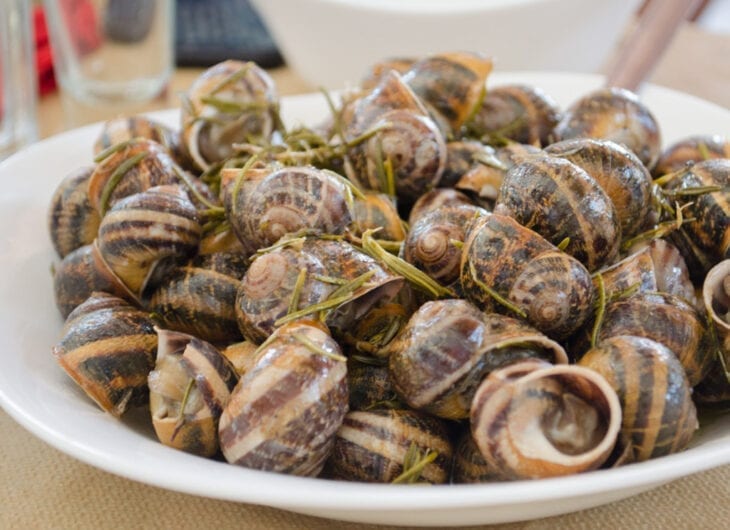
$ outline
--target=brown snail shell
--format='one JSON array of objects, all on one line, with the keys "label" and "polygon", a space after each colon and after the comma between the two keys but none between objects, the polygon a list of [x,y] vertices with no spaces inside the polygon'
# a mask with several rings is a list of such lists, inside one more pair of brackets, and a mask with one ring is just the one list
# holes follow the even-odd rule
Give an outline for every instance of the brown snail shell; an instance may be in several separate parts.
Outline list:
[{"label": "brown snail shell", "polygon": [[656,177],[682,170],[693,163],[716,158],[730,158],[730,140],[720,135],[699,135],[689,137],[676,142],[664,150],[652,172]]},{"label": "brown snail shell", "polygon": [[403,222],[399,216],[396,206],[392,197],[384,193],[364,192],[364,198],[354,197],[353,224],[352,233],[359,237],[368,229],[379,229],[376,238],[391,241],[403,241],[406,236],[406,230]]},{"label": "brown snail shell", "polygon": [[152,421],[158,439],[165,445],[194,454],[209,457],[213,456],[219,451],[218,434],[218,420],[238,379],[235,370],[221,353],[210,344],[190,335],[157,328],[158,348],[154,370],[149,373],[148,380]]},{"label": "brown snail shell", "polygon": [[494,211],[499,214],[511,216],[524,226],[533,230],[555,245],[567,240],[566,252],[580,261],[591,271],[612,262],[618,254],[621,237],[620,221],[613,203],[598,183],[580,167],[566,160],[546,156],[534,157],[519,164],[508,171],[504,178]]},{"label": "brown snail shell", "polygon": [[129,407],[145,403],[148,398],[147,375],[154,366],[154,357],[157,345],[157,337],[147,313],[133,307],[123,300],[105,293],[95,292],[86,301],[71,312],[63,327],[61,340],[53,347],[52,353],[62,368],[103,410],[120,417]]},{"label": "brown snail shell", "polygon": [[98,213],[91,205],[88,198],[87,188],[90,177],[93,171],[93,167],[82,167],[68,174],[57,187],[51,200],[48,216],[48,224],[51,241],[58,255],[62,258],[77,249],[92,242],[96,236],[101,218]]},{"label": "brown snail shell", "polygon": [[138,296],[150,285],[150,277],[158,263],[166,259],[184,258],[193,254],[197,250],[202,230],[196,209],[183,189],[178,186],[160,186],[119,200],[102,219],[96,244],[101,255],[109,267],[131,292]]},{"label": "brown snail shell", "polygon": [[489,311],[505,309],[495,303],[491,290],[523,311],[528,322],[544,333],[555,338],[565,338],[578,329],[590,314],[593,297],[593,289],[590,274],[580,262],[558,249],[534,232],[520,225],[512,218],[495,214],[487,214],[474,221],[468,233],[462,256],[460,281],[466,297],[484,310]]},{"label": "brown snail shell", "polygon": [[442,285],[449,285],[459,280],[462,244],[465,239],[467,225],[477,217],[487,212],[479,207],[469,205],[441,207],[422,216],[412,225],[407,238],[403,246],[403,256],[405,260],[423,271]]},{"label": "brown snail shell", "polygon": [[524,85],[505,85],[489,89],[477,111],[466,124],[469,134],[488,143],[492,141],[503,143],[505,139],[524,144],[543,146],[548,144],[550,135],[560,120],[561,116],[557,103],[540,88]]},{"label": "brown snail shell", "polygon": [[481,453],[471,433],[470,428],[466,428],[455,443],[454,458],[452,468],[451,482],[457,484],[468,484],[490,482],[500,480],[500,476],[488,464]]},{"label": "brown snail shell", "polygon": [[474,181],[491,181],[498,191],[503,173],[504,172],[483,162],[483,161],[492,159],[496,156],[494,148],[473,140],[460,140],[447,142],[447,155],[446,165],[438,185],[445,188],[454,187],[462,179]]},{"label": "brown snail shell", "polygon": [[631,151],[612,141],[587,138],[576,138],[552,144],[545,148],[546,153],[566,159],[584,169],[601,187],[612,201],[620,220],[622,237],[627,238],[645,229],[652,210],[652,181],[650,173],[638,158]]},{"label": "brown snail shell", "polygon": [[348,364],[349,411],[361,410],[366,411],[380,409],[405,409],[405,405],[401,402],[392,386],[387,365],[383,364],[358,362],[354,361]]},{"label": "brown snail shell", "polygon": [[492,60],[476,53],[458,52],[452,52],[433,55],[419,60],[403,76],[404,81],[409,85],[417,96],[422,99],[438,118],[437,122],[447,124],[451,132],[457,133],[467,120],[475,111],[485,92],[485,82],[492,69]]},{"label": "brown snail shell", "polygon": [[450,188],[435,188],[421,195],[413,205],[409,214],[408,221],[409,226],[413,226],[419,218],[431,211],[439,209],[443,207],[459,205],[461,204],[468,205],[473,204],[470,198],[465,194]]},{"label": "brown snail shell", "polygon": [[54,297],[61,316],[65,319],[78,306],[91,296],[94,291],[99,291],[109,293],[134,303],[136,298],[116,276],[104,261],[95,245],[85,245],[66,255],[62,261],[55,267],[53,280],[54,286]]},{"label": "brown snail shell", "polygon": [[256,364],[241,378],[221,416],[219,431],[222,452],[228,462],[246,467],[303,476],[317,476],[331,450],[335,435],[348,409],[348,392],[345,360],[336,342],[319,326],[296,321],[279,328],[259,353]]},{"label": "brown snail shell", "polygon": [[240,377],[251,369],[255,363],[258,352],[258,346],[254,343],[247,340],[227,345],[221,353],[226,357]]},{"label": "brown snail shell", "polygon": [[[726,372],[730,370],[730,259],[726,259],[714,266],[708,273],[702,286],[702,295],[705,308],[710,320],[710,325],[714,326],[720,352]],[[727,383],[730,387],[730,379]]]},{"label": "brown snail shell", "polygon": [[647,338],[630,336],[615,336],[602,341],[598,346],[588,351],[577,364],[600,373],[617,392],[623,411],[622,430],[628,438],[633,449],[634,462],[678,452],[686,447],[698,426],[695,406],[691,398],[691,390],[684,369],[674,353],[665,346]]},{"label": "brown snail shell", "polygon": [[707,375],[712,359],[713,352],[706,341],[706,329],[702,318],[695,308],[675,296],[665,293],[639,293],[626,298],[613,301],[606,306],[600,329],[599,340],[618,335],[629,335],[649,338],[664,345],[676,355],[685,370],[690,386],[695,386]]},{"label": "brown snail shell", "polygon": [[611,87],[597,90],[584,96],[572,104],[566,111],[554,131],[557,141],[583,137],[610,140],[623,145],[636,154],[643,164],[649,169],[653,167],[659,156],[661,144],[661,138],[658,124],[652,113],[634,93],[622,88]]},{"label": "brown snail shell", "polygon": [[392,70],[402,75],[410,69],[416,61],[415,59],[402,57],[396,57],[383,60],[371,65],[368,69],[359,86],[364,90],[373,90],[382,80],[382,78]]},{"label": "brown snail shell", "polygon": [[166,280],[151,293],[146,307],[159,317],[162,325],[167,329],[191,334],[202,340],[218,344],[242,340],[236,317],[236,299],[238,287],[248,265],[244,257],[239,254],[219,254],[199,257],[187,264],[175,268],[167,275]]},{"label": "brown snail shell", "polygon": [[582,472],[598,468],[609,456],[620,432],[622,413],[616,392],[601,375],[584,367],[573,365],[549,366],[532,361],[517,364],[492,372],[477,390],[471,409],[471,428],[474,439],[489,466],[504,479],[546,478]]},{"label": "brown snail shell", "polygon": [[565,363],[569,360],[562,347],[533,328],[515,319],[497,314],[484,314],[466,300],[441,300],[426,303],[413,315],[401,333],[390,346],[389,367],[393,386],[400,397],[411,407],[448,419],[467,418],[475,390],[487,373],[502,366],[528,358],[539,358],[558,363]]},{"label": "brown snail shell", "polygon": [[256,138],[268,139],[277,125],[275,115],[278,105],[278,95],[273,80],[266,71],[251,62],[227,60],[209,68],[195,80],[187,92],[181,115],[183,145],[194,163],[200,170],[207,170],[213,164],[231,157],[234,153],[233,144]]},{"label": "brown snail shell", "polygon": [[421,483],[441,484],[448,481],[452,454],[453,450],[444,421],[416,411],[404,410],[373,410],[369,411],[352,411],[347,414],[337,432],[333,448],[325,469],[325,476],[336,479],[365,482],[391,483],[406,472],[406,459],[408,451],[417,452],[420,458],[434,452],[438,455],[414,478]]},{"label": "brown snail shell", "polygon": [[707,404],[712,405],[730,403],[730,381],[726,367],[720,359],[720,355],[716,355],[713,359],[707,375],[693,390],[692,398],[699,405],[703,405]]},{"label": "brown snail shell", "polygon": [[242,222],[242,238],[245,245],[250,245],[257,249],[272,245],[285,235],[305,230],[328,234],[342,234],[352,220],[352,211],[349,190],[340,177],[333,173],[307,166],[308,167],[288,167],[277,170],[263,178],[245,199],[244,208],[236,211],[235,216],[243,216],[241,220],[231,221],[234,226]]}]

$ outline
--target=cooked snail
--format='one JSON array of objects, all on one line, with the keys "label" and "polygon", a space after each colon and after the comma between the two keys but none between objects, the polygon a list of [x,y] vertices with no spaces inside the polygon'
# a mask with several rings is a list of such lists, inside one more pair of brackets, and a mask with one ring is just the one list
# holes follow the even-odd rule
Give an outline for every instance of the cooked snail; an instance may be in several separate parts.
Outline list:
[{"label": "cooked snail", "polygon": [[87,188],[90,177],[93,171],[93,167],[83,167],[67,175],[61,182],[54,193],[48,213],[48,221],[49,231],[52,243],[58,255],[62,258],[82,246],[92,243],[97,233],[100,221],[100,217],[98,213],[91,205],[88,198]]},{"label": "cooked snail", "polygon": [[653,170],[653,174],[658,177],[684,169],[693,163],[716,158],[730,158],[730,140],[720,135],[699,135],[683,139],[671,145],[664,150]]}]

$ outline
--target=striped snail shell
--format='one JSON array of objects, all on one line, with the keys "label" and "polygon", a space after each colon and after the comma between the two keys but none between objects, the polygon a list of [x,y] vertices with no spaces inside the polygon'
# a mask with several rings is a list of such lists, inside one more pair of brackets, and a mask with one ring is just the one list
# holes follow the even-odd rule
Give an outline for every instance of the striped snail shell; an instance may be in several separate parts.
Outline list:
[{"label": "striped snail shell", "polygon": [[631,336],[615,336],[602,341],[583,356],[578,364],[602,375],[617,392],[623,412],[622,430],[628,438],[633,449],[634,461],[640,461],[677,452],[686,447],[698,426],[695,406],[691,398],[691,390],[684,369],[674,353],[663,345],[647,338]]},{"label": "striped snail shell", "polygon": [[403,246],[403,256],[405,260],[423,271],[442,285],[449,285],[459,280],[462,244],[465,239],[466,226],[477,217],[487,212],[481,208],[470,205],[457,205],[440,208],[421,216],[412,227]]},{"label": "striped snail shell", "polygon": [[607,194],[614,206],[620,220],[622,237],[627,238],[645,229],[652,213],[652,181],[650,173],[638,158],[626,148],[609,140],[599,140],[588,138],[576,138],[555,143],[544,148],[546,153],[568,160],[585,170]]},{"label": "striped snail shell", "polygon": [[231,157],[234,153],[232,143],[248,141],[252,138],[268,139],[276,126],[276,115],[278,104],[278,96],[274,82],[267,72],[251,62],[228,60],[211,67],[198,77],[189,88],[182,107],[181,124],[183,144],[198,169],[205,171],[213,164]]},{"label": "striped snail shell", "polygon": [[487,214],[473,222],[463,249],[460,280],[466,297],[485,311],[504,310],[501,304],[496,304],[493,294],[497,294],[523,312],[528,322],[542,332],[554,338],[565,338],[578,329],[590,314],[593,300],[593,288],[590,274],[580,262],[558,249],[534,232],[520,225],[512,218],[495,214]]},{"label": "striped snail shell", "polygon": [[165,148],[153,141],[140,138],[136,138],[110,148],[110,152],[97,165],[88,182],[88,194],[91,205],[102,217],[114,203],[123,198],[146,190],[153,187],[180,183],[180,178],[176,170],[176,165]]},{"label": "striped snail shell", "polygon": [[372,90],[381,82],[382,78],[392,70],[402,75],[410,69],[416,61],[415,59],[403,57],[393,57],[378,62],[371,65],[368,69],[360,83],[360,87],[364,90]]},{"label": "striped snail shell", "polygon": [[157,337],[148,314],[133,307],[123,300],[103,292],[95,292],[86,301],[71,312],[63,327],[61,340],[52,348],[52,353],[62,368],[103,410],[120,417],[129,407],[146,403],[148,397],[147,376],[154,366],[154,357],[157,345]]},{"label": "striped snail shell", "polygon": [[707,343],[706,330],[703,320],[695,308],[677,297],[666,293],[639,293],[623,299],[615,300],[606,306],[598,338],[599,340],[618,335],[629,335],[649,338],[664,345],[676,355],[685,370],[690,386],[696,386],[707,374],[712,360],[713,350]]},{"label": "striped snail shell", "polygon": [[236,226],[239,222],[243,224],[241,234],[244,244],[258,249],[273,245],[283,236],[303,230],[309,230],[326,234],[342,234],[352,221],[352,203],[347,185],[343,183],[343,179],[334,173],[307,166],[305,167],[288,167],[277,170],[263,178],[245,199],[245,209],[235,211],[234,217],[241,215],[242,219],[231,219],[232,224]]},{"label": "striped snail shell", "polygon": [[179,332],[156,328],[158,339],[158,347],[154,369],[149,373],[150,409],[153,425],[158,439],[165,445],[190,453],[207,457],[213,456],[219,451],[218,434],[218,421],[238,378],[232,366],[222,354],[212,345],[195,337]]},{"label": "striped snail shell", "polygon": [[134,115],[114,118],[104,123],[102,131],[95,142],[93,149],[94,155],[98,155],[105,150],[117,144],[136,138],[144,138],[154,141],[166,148],[176,162],[187,169],[191,169],[191,161],[182,148],[180,134],[170,127],[142,115]]},{"label": "striped snail shell", "polygon": [[696,135],[678,141],[666,148],[662,153],[652,172],[653,176],[658,177],[684,169],[693,163],[700,162],[708,159],[723,158],[730,158],[730,140],[720,135]]},{"label": "striped snail shell", "polygon": [[109,293],[134,303],[136,298],[111,270],[101,256],[96,245],[85,245],[66,255],[62,261],[55,267],[53,280],[55,301],[61,315],[65,319],[76,307],[80,305],[96,291]]},{"label": "striped snail shell", "polygon": [[421,217],[431,211],[439,209],[443,207],[459,205],[471,205],[473,203],[469,197],[463,193],[451,188],[435,188],[420,196],[413,205],[409,214],[408,221],[408,225],[412,227],[417,221]]},{"label": "striped snail shell", "polygon": [[59,257],[63,258],[73,251],[92,242],[96,236],[101,218],[98,213],[91,205],[88,198],[87,188],[90,177],[93,171],[93,167],[82,167],[68,174],[60,183],[53,195],[48,213],[48,224],[51,241]]},{"label": "striped snail shell", "polygon": [[[406,410],[373,410],[369,411],[352,411],[347,414],[337,432],[331,454],[327,462],[324,475],[329,478],[352,481],[386,483],[397,481],[439,484],[448,483],[453,450],[446,424],[441,420],[416,411]],[[409,476],[408,471],[413,465],[408,458],[422,459],[436,452],[434,460],[424,466],[420,473]]]},{"label": "striped snail shell", "polygon": [[566,160],[545,156],[526,160],[509,170],[504,178],[494,212],[512,217],[524,226],[533,230],[555,245],[561,244],[567,238],[569,242],[565,248],[566,252],[580,261],[591,271],[610,263],[617,257],[621,238],[621,230],[619,218],[613,203],[597,182],[580,167]]},{"label": "striped snail shell", "polygon": [[485,82],[492,69],[492,60],[476,53],[458,52],[452,52],[433,55],[419,60],[403,76],[404,81],[412,88],[416,95],[424,101],[437,118],[437,122],[449,126],[444,131],[458,133],[466,121],[475,111],[485,92]]},{"label": "striped snail shell", "polygon": [[474,439],[489,467],[503,479],[530,479],[560,476],[596,469],[608,458],[617,440],[621,427],[622,411],[616,392],[602,376],[592,370],[577,365],[562,365],[552,366],[532,361],[520,363],[492,372],[477,389],[471,409],[471,428]]},{"label": "striped snail shell", "polygon": [[494,471],[485,460],[472,435],[470,428],[466,428],[457,439],[454,450],[454,458],[452,466],[451,482],[457,484],[469,484],[498,481],[500,478],[499,474]]},{"label": "striped snail shell", "polygon": [[713,159],[697,163],[685,170],[678,173],[664,185],[665,192],[680,192],[697,187],[719,186],[721,190],[689,198],[687,202],[691,202],[684,210],[684,217],[696,219],[683,224],[681,229],[675,232],[679,238],[671,239],[679,246],[690,266],[690,271],[696,275],[698,284],[711,267],[723,259],[730,258],[730,159]]},{"label": "striped snail shell", "polygon": [[719,355],[713,358],[707,375],[697,386],[693,388],[692,398],[698,405],[711,404],[709,405],[730,403],[730,383],[725,366],[721,361]]},{"label": "striped snail shell", "polygon": [[346,362],[337,344],[323,328],[313,323],[295,322],[278,328],[261,350],[255,365],[241,378],[221,416],[219,430],[222,453],[228,462],[246,467],[304,476],[315,476],[319,474],[332,447],[335,435],[348,409],[348,391],[346,373]]},{"label": "striped snail shell", "polygon": [[151,285],[150,278],[156,266],[165,260],[182,258],[192,255],[197,250],[202,230],[196,209],[183,189],[178,186],[160,186],[119,200],[102,219],[96,244],[101,255],[109,267],[135,296],[140,296],[145,288]]},{"label": "striped snail shell", "polygon": [[[730,259],[726,259],[717,264],[710,270],[705,278],[702,288],[702,297],[705,309],[710,319],[710,323],[714,328],[726,372],[730,366]],[[727,385],[730,386],[730,378]]]},{"label": "striped snail shell", "polygon": [[239,377],[249,371],[255,363],[258,347],[255,343],[244,339],[243,341],[227,345],[221,352],[228,360],[234,368]]},{"label": "striped snail shell", "polygon": [[[240,331],[247,340],[260,345],[275,329],[277,320],[287,315],[288,312],[310,306],[326,299],[334,288],[332,285],[316,280],[316,275],[325,275],[325,268],[319,259],[295,245],[276,248],[259,256],[252,262],[239,285],[236,300],[236,315]],[[303,271],[304,280],[299,291],[296,307],[291,307],[301,272]]]},{"label": "striped snail shell", "polygon": [[348,364],[349,411],[362,410],[389,409],[396,408],[401,409],[406,407],[399,399],[392,385],[387,366],[381,364],[353,361]]},{"label": "striped snail shell", "polygon": [[467,418],[475,389],[487,373],[501,366],[527,358],[542,358],[556,362],[567,362],[567,355],[561,346],[527,325],[509,317],[495,314],[486,315],[467,301],[454,299],[427,302],[414,314],[400,334],[390,346],[389,367],[392,383],[399,396],[411,407],[448,419]]},{"label": "striped snail shell", "polygon": [[241,254],[216,254],[198,257],[186,264],[174,268],[160,285],[152,292],[146,305],[147,309],[156,314],[165,328],[190,334],[214,344],[225,343],[241,340],[241,336],[236,319],[236,297],[240,281],[244,274],[248,264]]},{"label": "striped snail shell", "polygon": [[643,164],[649,169],[653,167],[659,157],[661,145],[661,137],[658,123],[651,112],[635,93],[622,88],[612,87],[597,90],[586,95],[573,103],[564,113],[554,131],[557,141],[585,137],[610,140],[623,145],[636,154]]},{"label": "striped snail shell", "polygon": [[447,159],[444,171],[439,182],[439,186],[446,188],[454,187],[462,179],[472,181],[487,181],[491,179],[497,190],[501,183],[502,171],[483,162],[485,160],[489,160],[495,157],[495,149],[478,141],[466,139],[446,142]]},{"label": "striped snail shell", "polygon": [[364,198],[354,197],[354,204],[352,233],[359,237],[368,229],[380,229],[377,233],[377,238],[390,241],[403,241],[406,236],[406,229],[403,222],[399,216],[395,203],[392,197],[386,194],[369,191],[364,193]]},{"label": "striped snail shell", "polygon": [[540,88],[524,85],[507,85],[490,88],[475,114],[468,120],[467,127],[470,135],[489,143],[493,141],[502,144],[506,139],[523,144],[543,146],[548,144],[551,133],[560,120],[561,116],[557,103]]}]

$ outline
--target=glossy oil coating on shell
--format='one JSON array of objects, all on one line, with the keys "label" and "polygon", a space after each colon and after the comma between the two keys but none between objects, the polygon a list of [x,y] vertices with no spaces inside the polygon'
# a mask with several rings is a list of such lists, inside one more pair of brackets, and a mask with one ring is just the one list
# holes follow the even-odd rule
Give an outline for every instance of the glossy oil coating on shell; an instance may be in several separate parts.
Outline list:
[{"label": "glossy oil coating on shell", "polygon": [[103,258],[110,268],[135,295],[140,296],[148,284],[148,280],[156,264],[166,258],[182,258],[193,255],[197,250],[202,230],[197,212],[185,191],[178,186],[160,186],[125,198],[116,203],[102,220],[96,243]]},{"label": "glossy oil coating on shell", "polygon": [[506,316],[494,314],[484,314],[471,304],[463,300],[440,300],[424,304],[411,318],[401,333],[390,346],[389,367],[394,388],[401,398],[412,407],[445,418],[456,419],[468,417],[471,401],[476,388],[487,373],[501,366],[528,358],[539,358],[558,363],[566,363],[568,359],[562,347],[526,324]]},{"label": "glossy oil coating on shell", "polygon": [[709,159],[720,158],[730,158],[730,140],[720,135],[698,135],[686,138],[674,143],[664,150],[652,172],[654,176],[659,177],[663,175],[684,169],[692,163],[699,162]]},{"label": "glossy oil coating on shell", "polygon": [[348,200],[348,190],[339,177],[332,173],[311,167],[290,167],[280,169],[266,176],[246,198],[244,209],[236,211],[235,215],[242,216],[243,230],[243,239],[257,249],[272,245],[283,236],[306,229],[325,234],[342,234],[352,220],[351,205]]},{"label": "glossy oil coating on shell", "polygon": [[600,373],[617,392],[623,411],[622,429],[633,449],[633,461],[640,461],[681,451],[686,447],[698,426],[695,406],[691,398],[691,390],[684,369],[673,352],[661,344],[647,338],[628,336],[616,336],[603,341],[596,347],[588,351],[580,360],[578,364]]},{"label": "glossy oil coating on shell", "polygon": [[649,169],[653,167],[659,156],[661,144],[661,137],[658,123],[653,115],[636,94],[621,88],[612,87],[601,89],[583,96],[568,108],[554,131],[557,141],[583,137],[610,140],[623,145],[636,154],[643,164]]},{"label": "glossy oil coating on shell", "polygon": [[537,329],[554,338],[565,338],[578,329],[590,314],[593,297],[593,289],[590,275],[581,263],[558,249],[534,232],[520,225],[512,218],[495,214],[488,214],[476,220],[468,233],[462,256],[460,280],[466,297],[486,311],[507,310],[493,299],[491,291],[510,302],[525,313],[526,319]]},{"label": "glossy oil coating on shell", "polygon": [[97,234],[100,221],[100,217],[89,201],[87,189],[89,180],[94,168],[90,167],[82,167],[67,175],[58,186],[52,197],[48,213],[48,224],[51,241],[59,257],[63,257],[82,246],[89,244],[93,241]]},{"label": "glossy oil coating on shell", "polygon": [[[702,290],[703,303],[715,332],[724,364],[724,371],[730,372],[730,258],[720,262],[709,271],[705,279]],[[730,386],[730,379],[727,380],[728,386]]]},{"label": "glossy oil coating on shell", "polygon": [[62,368],[102,409],[116,416],[122,415],[129,407],[146,403],[148,396],[147,375],[154,366],[157,337],[148,314],[131,306],[122,299],[104,293],[96,292],[70,314],[63,327],[61,340],[53,347],[52,353]]},{"label": "glossy oil coating on shell", "polygon": [[505,139],[524,144],[543,146],[548,144],[551,133],[562,117],[557,103],[540,88],[524,85],[504,85],[489,89],[478,110],[467,124],[468,133],[487,142],[503,143]]},{"label": "glossy oil coating on shell", "polygon": [[228,462],[246,467],[303,476],[316,476],[321,470],[334,442],[334,437],[348,409],[348,391],[346,375],[346,363],[336,342],[319,327],[303,323],[292,323],[277,330],[260,353],[253,368],[241,378],[221,416],[219,428],[221,448]]},{"label": "glossy oil coating on shell", "polygon": [[609,456],[616,442],[621,426],[621,407],[616,393],[601,375],[589,369],[574,365],[550,366],[533,362],[515,364],[491,373],[480,386],[475,395],[471,410],[471,430],[476,444],[490,467],[504,479],[546,478],[582,472],[598,468]]},{"label": "glossy oil coating on shell", "polygon": [[334,445],[326,466],[325,475],[334,479],[367,482],[390,483],[407,471],[404,466],[407,455],[411,447],[415,448],[422,459],[428,454],[437,453],[435,460],[426,465],[416,478],[418,483],[442,484],[448,482],[453,451],[446,426],[443,421],[420,412],[407,410],[373,410],[369,411],[352,411],[345,416],[342,425],[337,432]]},{"label": "glossy oil coating on shell", "polygon": [[[146,307],[160,318],[165,328],[191,334],[202,340],[215,343],[228,343],[242,339],[236,319],[236,298],[239,285],[248,265],[244,257],[238,253],[200,257],[187,264],[174,268],[150,296]],[[210,263],[214,261],[227,263]]]},{"label": "glossy oil coating on shell", "polygon": [[567,240],[566,252],[580,261],[591,271],[612,262],[618,253],[621,236],[620,222],[615,207],[606,193],[594,179],[578,166],[566,160],[546,156],[532,158],[517,165],[508,171],[504,178],[494,211],[499,214],[511,216],[524,226],[533,230],[555,245]]},{"label": "glossy oil coating on shell", "polygon": [[232,366],[220,352],[210,344],[187,334],[156,328],[158,336],[158,347],[155,366],[147,378],[150,391],[150,410],[154,428],[159,440],[164,444],[197,455],[211,457],[218,453],[218,421],[238,378]]},{"label": "glossy oil coating on shell", "polygon": [[652,179],[647,169],[633,153],[624,147],[611,141],[586,138],[576,138],[555,143],[546,147],[545,152],[569,160],[583,169],[598,183],[612,201],[620,220],[622,237],[627,238],[645,229],[651,212],[651,191]]}]

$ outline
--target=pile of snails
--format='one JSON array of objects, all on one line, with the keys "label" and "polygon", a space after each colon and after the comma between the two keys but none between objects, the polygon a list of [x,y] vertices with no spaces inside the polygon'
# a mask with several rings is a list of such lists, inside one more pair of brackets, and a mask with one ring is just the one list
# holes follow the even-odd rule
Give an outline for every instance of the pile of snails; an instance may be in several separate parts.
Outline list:
[{"label": "pile of snails", "polygon": [[635,94],[611,87],[586,94],[563,111],[540,88],[518,85],[487,87],[492,62],[476,53],[448,53],[375,65],[358,87],[329,102],[332,113],[315,126],[287,129],[279,116],[279,97],[270,76],[255,64],[227,61],[211,67],[194,82],[183,99],[179,132],[141,116],[109,120],[94,146],[94,163],[63,178],[50,204],[49,229],[60,260],[54,267],[55,300],[65,323],[52,353],[62,368],[103,410],[118,417],[134,406],[147,406],[157,438],[169,447],[255,469],[341,480],[405,483],[479,482],[551,477],[643,461],[686,449],[698,427],[697,406],[727,406],[730,396],[730,141],[717,136],[690,137],[662,151],[658,122]]}]

